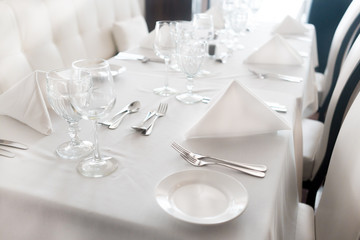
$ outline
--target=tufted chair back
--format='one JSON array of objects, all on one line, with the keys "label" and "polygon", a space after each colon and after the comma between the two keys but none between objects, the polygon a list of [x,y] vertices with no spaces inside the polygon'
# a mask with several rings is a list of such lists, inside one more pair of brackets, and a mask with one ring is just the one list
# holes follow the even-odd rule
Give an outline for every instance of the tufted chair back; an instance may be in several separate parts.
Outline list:
[{"label": "tufted chair back", "polygon": [[117,52],[116,46],[112,34],[112,27],[115,22],[125,20],[142,14],[139,1],[129,0],[0,0],[0,94],[8,89],[18,81],[35,70],[46,70],[70,66],[72,61],[77,59],[94,57],[109,58]]}]

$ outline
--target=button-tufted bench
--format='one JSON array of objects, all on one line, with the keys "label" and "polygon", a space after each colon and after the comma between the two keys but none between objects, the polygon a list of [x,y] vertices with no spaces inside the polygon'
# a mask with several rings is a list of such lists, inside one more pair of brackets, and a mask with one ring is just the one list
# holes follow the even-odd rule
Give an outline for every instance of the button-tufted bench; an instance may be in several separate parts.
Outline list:
[{"label": "button-tufted bench", "polygon": [[72,61],[82,58],[100,57],[106,59],[116,54],[117,49],[112,32],[113,24],[118,21],[129,19],[142,14],[141,8],[138,0],[4,0],[0,2],[0,95],[22,78],[35,70],[46,70],[70,66]]}]

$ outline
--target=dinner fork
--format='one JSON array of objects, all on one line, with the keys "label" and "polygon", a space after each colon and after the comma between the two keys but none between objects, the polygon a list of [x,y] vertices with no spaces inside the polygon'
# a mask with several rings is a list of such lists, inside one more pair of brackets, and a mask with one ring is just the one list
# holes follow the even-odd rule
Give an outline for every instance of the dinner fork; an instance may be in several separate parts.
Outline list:
[{"label": "dinner fork", "polygon": [[144,134],[145,135],[147,136],[151,134],[156,120],[160,117],[161,117],[165,116],[168,106],[168,104],[166,103],[160,103],[160,104],[157,111],[155,112],[155,116],[148,128],[146,130]]},{"label": "dinner fork", "polygon": [[269,77],[271,78],[275,78],[280,79],[286,81],[297,83],[298,83],[302,82],[302,78],[298,77],[285,75],[281,74],[273,73],[263,73],[255,71],[256,70],[249,69],[250,72],[254,74],[259,78],[261,79],[265,79]]},{"label": "dinner fork", "polygon": [[237,166],[238,167],[245,168],[253,170],[262,172],[266,172],[267,171],[267,167],[265,165],[257,164],[239,163],[213,157],[209,156],[205,156],[197,153],[194,153],[188,150],[182,146],[175,142],[174,141],[171,145],[173,148],[181,154],[187,155],[191,156],[191,157],[201,161],[203,159],[207,158],[212,159],[219,163],[223,163],[229,165]]},{"label": "dinner fork", "polygon": [[244,173],[251,175],[256,177],[263,178],[265,177],[265,173],[260,171],[255,171],[250,169],[239,167],[232,165],[224,163],[218,162],[209,162],[202,160],[197,159],[193,157],[188,154],[180,154],[183,159],[192,165],[198,167],[200,167],[208,165],[218,165],[226,167],[243,172]]}]

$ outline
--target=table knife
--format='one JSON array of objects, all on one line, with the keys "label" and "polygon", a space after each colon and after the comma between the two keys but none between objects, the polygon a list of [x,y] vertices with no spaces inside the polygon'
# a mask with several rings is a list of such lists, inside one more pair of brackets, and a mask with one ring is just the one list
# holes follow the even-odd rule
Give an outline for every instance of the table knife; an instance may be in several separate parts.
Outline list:
[{"label": "table knife", "polygon": [[10,158],[14,158],[15,156],[15,154],[7,150],[0,148],[0,156],[2,156]]},{"label": "table knife", "polygon": [[0,144],[1,146],[5,146],[19,149],[26,150],[29,148],[25,145],[24,144],[9,140],[0,139]]}]

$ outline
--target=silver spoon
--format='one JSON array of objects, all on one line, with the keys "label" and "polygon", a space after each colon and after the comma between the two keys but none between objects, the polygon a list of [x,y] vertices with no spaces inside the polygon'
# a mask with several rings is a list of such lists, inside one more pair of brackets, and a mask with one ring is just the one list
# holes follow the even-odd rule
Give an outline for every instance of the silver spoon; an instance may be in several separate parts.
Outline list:
[{"label": "silver spoon", "polygon": [[108,128],[111,129],[116,129],[119,125],[124,117],[128,114],[134,113],[139,111],[141,105],[139,101],[134,101],[125,107],[124,109],[126,109],[123,113],[123,114],[118,117],[114,122],[112,122]]}]

